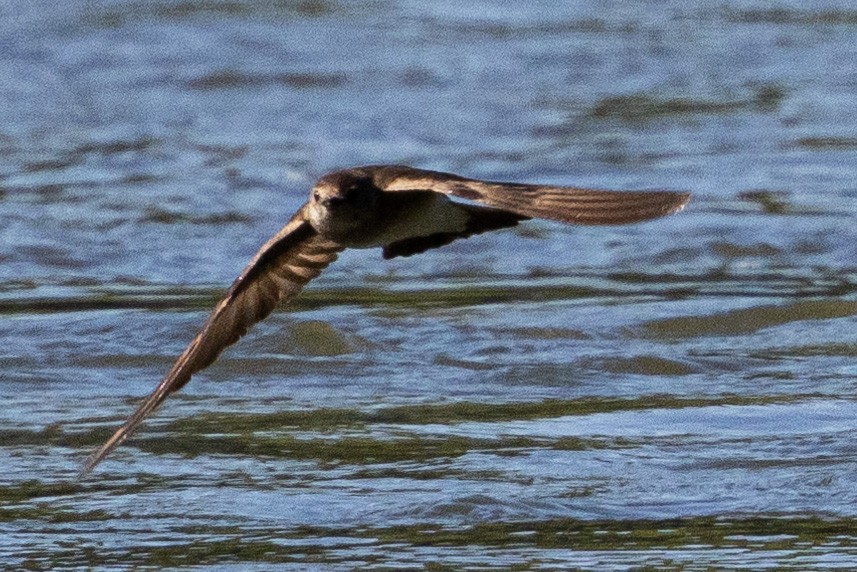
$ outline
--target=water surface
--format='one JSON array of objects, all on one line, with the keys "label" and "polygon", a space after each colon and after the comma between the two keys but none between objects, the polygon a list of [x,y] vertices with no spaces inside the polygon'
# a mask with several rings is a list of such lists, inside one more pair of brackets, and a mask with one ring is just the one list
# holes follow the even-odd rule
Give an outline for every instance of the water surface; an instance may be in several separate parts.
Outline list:
[{"label": "water surface", "polygon": [[[672,2],[480,4],[449,2],[65,1],[0,4],[0,393],[0,562],[24,569],[210,567],[217,569],[478,569],[849,569],[857,565],[854,422],[857,291],[854,86],[857,14],[847,2]],[[694,191],[692,205],[678,216],[629,227],[577,228],[538,221],[410,258],[384,262],[377,251],[348,251],[291,306],[278,311],[168,402],[141,431],[85,480],[75,480],[81,462],[156,384],[251,255],[300,206],[314,178],[333,168],[390,161],[486,178],[628,189],[667,188]]]}]

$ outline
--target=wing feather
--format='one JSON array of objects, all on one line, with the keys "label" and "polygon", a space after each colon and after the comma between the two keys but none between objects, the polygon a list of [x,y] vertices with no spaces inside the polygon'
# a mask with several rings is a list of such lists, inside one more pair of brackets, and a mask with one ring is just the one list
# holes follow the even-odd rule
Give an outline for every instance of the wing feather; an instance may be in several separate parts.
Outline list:
[{"label": "wing feather", "polygon": [[155,410],[169,395],[184,386],[194,374],[211,364],[225,348],[236,342],[256,323],[269,315],[278,304],[288,301],[297,295],[305,285],[336,259],[343,247],[337,243],[320,237],[305,220],[302,208],[285,226],[261,248],[232,285],[225,296],[216,306],[200,331],[156,388],[118,430],[96,451],[88,458],[81,471],[81,477],[89,472],[114,449],[134,433],[148,414]]},{"label": "wing feather", "polygon": [[690,200],[690,193],[657,190],[653,191],[632,191],[626,192],[568,187],[497,182],[464,178],[454,174],[395,165],[362,167],[367,176],[371,176],[376,186],[385,191],[401,191],[428,190],[473,201],[528,217],[544,218],[575,224],[599,225],[610,224],[626,224],[655,218],[680,211]]}]

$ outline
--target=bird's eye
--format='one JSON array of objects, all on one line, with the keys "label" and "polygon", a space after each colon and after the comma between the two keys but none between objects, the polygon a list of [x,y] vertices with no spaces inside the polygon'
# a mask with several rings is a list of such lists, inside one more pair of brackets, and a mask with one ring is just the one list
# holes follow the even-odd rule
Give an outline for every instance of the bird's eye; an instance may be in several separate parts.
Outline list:
[{"label": "bird's eye", "polygon": [[317,190],[313,193],[313,197],[314,201],[318,202],[320,199],[320,194]]}]

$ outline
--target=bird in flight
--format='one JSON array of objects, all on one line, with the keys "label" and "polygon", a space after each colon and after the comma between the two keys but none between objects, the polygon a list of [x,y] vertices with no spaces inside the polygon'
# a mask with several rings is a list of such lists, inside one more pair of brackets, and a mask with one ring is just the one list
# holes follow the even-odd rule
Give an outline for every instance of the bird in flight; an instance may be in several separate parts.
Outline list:
[{"label": "bird in flight", "polygon": [[[145,417],[154,411],[169,395],[183,387],[195,373],[210,365],[224,349],[237,341],[256,323],[269,315],[278,304],[290,301],[346,248],[382,248],[383,259],[414,255],[478,233],[514,226],[529,218],[542,218],[573,224],[596,225],[625,224],[651,219],[680,211],[690,199],[690,193],[663,191],[621,192],[545,185],[493,182],[465,178],[454,174],[412,168],[398,165],[375,165],[340,170],[325,175],[314,184],[309,199],[277,233],[262,246],[219,301],[201,329],[156,388],[118,430],[86,460],[80,476],[84,476],[139,428]],[[449,197],[459,198],[476,204],[453,201]]]}]

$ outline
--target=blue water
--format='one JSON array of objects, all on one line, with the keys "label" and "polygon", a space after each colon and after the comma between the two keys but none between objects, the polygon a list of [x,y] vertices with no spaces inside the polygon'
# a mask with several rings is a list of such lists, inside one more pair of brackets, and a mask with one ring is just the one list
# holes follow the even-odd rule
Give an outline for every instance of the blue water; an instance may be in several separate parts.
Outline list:
[{"label": "blue water", "polygon": [[[509,3],[199,0],[163,1],[0,2],[0,397],[0,562],[13,569],[210,567],[216,569],[572,569],[850,569],[856,565],[854,469],[857,243],[853,166],[857,157],[857,13],[848,2],[551,2]],[[289,308],[275,313],[165,405],[142,430],[85,480],[75,481],[81,462],[157,383],[253,252],[302,204],[314,179],[332,169],[370,163],[401,163],[482,178],[624,189],[667,188],[694,192],[692,204],[677,216],[628,227],[573,227],[540,221],[460,242],[413,258],[383,261],[377,251],[347,251]]]}]

